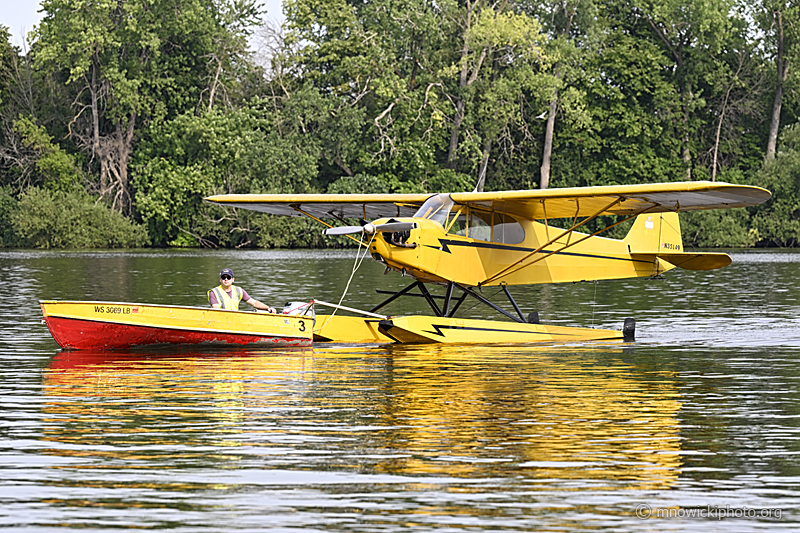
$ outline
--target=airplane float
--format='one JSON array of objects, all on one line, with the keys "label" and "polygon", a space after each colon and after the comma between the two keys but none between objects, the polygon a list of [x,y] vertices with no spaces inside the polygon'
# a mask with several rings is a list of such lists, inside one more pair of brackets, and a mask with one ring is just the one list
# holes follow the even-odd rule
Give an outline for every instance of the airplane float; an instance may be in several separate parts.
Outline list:
[{"label": "airplane float", "polygon": [[[758,187],[712,182],[667,183],[536,190],[426,194],[333,194],[223,195],[207,197],[207,202],[285,216],[306,216],[327,226],[326,235],[346,235],[368,249],[373,259],[415,281],[360,316],[317,315],[313,333],[313,341],[430,343],[555,342],[610,339],[634,339],[635,320],[627,319],[622,331],[539,324],[536,312],[525,316],[509,291],[508,286],[653,277],[677,267],[690,270],[712,270],[731,264],[728,254],[684,251],[679,222],[679,212],[754,206],[770,199],[770,192]],[[432,316],[419,315],[392,317],[377,314],[384,307],[401,296],[424,297],[433,312]],[[466,319],[455,316],[468,296],[487,305],[511,321]],[[481,287],[501,286],[514,312],[505,309],[481,294]],[[623,240],[604,238],[603,233],[632,219],[634,223]],[[612,214],[613,222],[598,229],[586,230]],[[444,286],[444,296],[432,294],[429,285]],[[358,226],[345,225],[346,219],[361,219]],[[556,219],[567,222],[558,228],[551,223]],[[337,221],[344,225],[336,226],[326,220]]]}]

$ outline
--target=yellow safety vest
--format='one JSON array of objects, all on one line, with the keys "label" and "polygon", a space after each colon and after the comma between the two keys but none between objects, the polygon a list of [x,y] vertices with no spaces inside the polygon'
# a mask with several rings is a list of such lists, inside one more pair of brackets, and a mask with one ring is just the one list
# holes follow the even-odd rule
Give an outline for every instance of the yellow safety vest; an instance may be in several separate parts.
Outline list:
[{"label": "yellow safety vest", "polygon": [[210,302],[210,296],[213,291],[219,304],[220,304],[222,309],[235,310],[239,310],[238,305],[243,296],[242,289],[232,285],[231,288],[232,296],[229,295],[221,285],[208,291],[209,304]]}]

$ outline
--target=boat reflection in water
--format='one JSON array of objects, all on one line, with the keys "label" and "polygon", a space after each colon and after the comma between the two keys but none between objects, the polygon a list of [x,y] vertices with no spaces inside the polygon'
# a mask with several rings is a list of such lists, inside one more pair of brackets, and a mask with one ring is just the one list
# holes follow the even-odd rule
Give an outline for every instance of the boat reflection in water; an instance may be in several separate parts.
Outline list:
[{"label": "boat reflection in water", "polygon": [[[345,473],[352,476],[385,475],[410,477],[422,485],[443,476],[454,482],[502,477],[511,486],[522,484],[525,491],[600,489],[663,489],[672,487],[681,473],[680,398],[673,373],[629,364],[622,347],[608,345],[547,347],[352,346],[214,353],[170,352],[156,355],[112,352],[67,352],[56,355],[44,375],[44,389],[49,398],[46,438],[55,443],[51,454],[81,458],[72,468],[122,472],[126,468],[158,471],[158,475],[130,475],[125,482],[110,476],[106,483],[145,486],[155,483],[178,484],[197,466],[228,472],[232,469],[281,470],[285,481],[304,471]],[[486,486],[465,484],[457,490],[486,491]]]}]

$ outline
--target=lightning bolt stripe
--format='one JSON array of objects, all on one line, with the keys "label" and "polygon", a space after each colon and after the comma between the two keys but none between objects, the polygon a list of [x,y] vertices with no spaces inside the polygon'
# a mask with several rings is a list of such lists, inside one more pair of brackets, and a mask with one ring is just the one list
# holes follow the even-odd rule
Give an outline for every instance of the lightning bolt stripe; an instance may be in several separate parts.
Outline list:
[{"label": "lightning bolt stripe", "polygon": [[491,332],[514,333],[524,333],[536,335],[549,335],[553,336],[562,335],[570,335],[567,333],[551,333],[544,331],[514,330],[491,328],[470,327],[464,326],[442,325],[430,324],[437,331],[420,330],[423,332],[441,336],[442,337],[446,337],[442,330],[461,330],[480,331]]}]

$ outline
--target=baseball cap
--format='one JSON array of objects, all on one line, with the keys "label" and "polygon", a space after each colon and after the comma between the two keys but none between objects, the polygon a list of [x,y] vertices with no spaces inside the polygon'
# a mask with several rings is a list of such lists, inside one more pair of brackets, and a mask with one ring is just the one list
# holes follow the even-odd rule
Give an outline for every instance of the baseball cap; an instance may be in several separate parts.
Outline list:
[{"label": "baseball cap", "polygon": [[226,268],[221,271],[220,276],[221,277],[224,275],[228,275],[232,277],[232,278],[235,277],[232,270],[228,268]]}]

